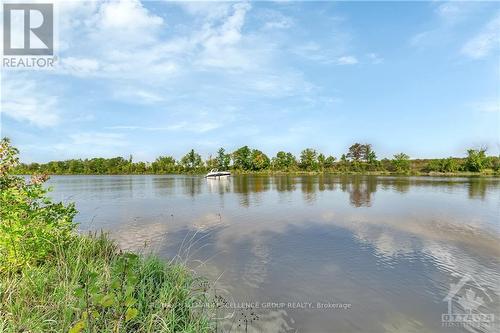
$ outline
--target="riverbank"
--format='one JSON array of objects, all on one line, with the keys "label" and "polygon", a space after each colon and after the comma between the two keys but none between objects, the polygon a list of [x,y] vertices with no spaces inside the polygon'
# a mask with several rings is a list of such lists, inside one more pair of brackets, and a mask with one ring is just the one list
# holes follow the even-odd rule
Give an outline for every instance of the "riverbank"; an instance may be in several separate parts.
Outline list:
[{"label": "riverbank", "polygon": [[232,175],[257,175],[272,176],[274,175],[279,176],[290,176],[313,175],[325,175],[348,176],[354,175],[367,176],[399,176],[403,177],[408,176],[421,176],[444,177],[473,177],[496,176],[500,176],[500,172],[496,172],[493,170],[485,170],[481,172],[416,172],[416,171],[404,173],[385,171],[368,171],[364,172],[346,171],[345,172],[339,171],[254,171],[233,171]]},{"label": "riverbank", "polygon": [[[246,175],[269,176],[296,176],[325,175],[348,176],[354,175],[367,176],[396,176],[400,177],[417,176],[444,177],[500,177],[500,171],[495,171],[491,169],[487,169],[480,172],[470,172],[466,171],[460,172],[425,172],[411,171],[406,173],[402,173],[386,171],[368,171],[364,172],[348,171],[263,171],[230,170],[232,175]],[[49,173],[48,176],[99,176],[106,175],[113,176],[136,175],[180,175],[203,176],[206,174],[206,170],[198,172],[184,172],[162,173],[89,173]],[[22,175],[29,176],[38,173],[32,173],[21,172],[17,175]]]},{"label": "riverbank", "polygon": [[124,253],[104,235],[74,236],[68,244],[56,248],[54,254],[38,265],[25,265],[17,271],[0,274],[1,296],[0,319],[0,332],[179,332],[212,332],[213,328],[208,316],[194,309],[193,304],[204,301],[205,294],[201,292],[194,292],[197,281],[187,268],[179,264],[168,264],[154,257],[141,257],[131,253]]},{"label": "riverbank", "polygon": [[207,284],[195,277],[183,264],[165,262],[153,256],[142,256],[120,250],[118,246],[104,234],[79,235],[73,220],[77,212],[74,205],[51,201],[43,184],[49,178],[44,175],[31,177],[29,181],[11,173],[18,164],[18,152],[7,139],[1,139],[0,144],[0,333],[37,332],[101,333],[110,332],[214,332],[207,308],[196,305],[207,304]]},{"label": "riverbank", "polygon": [[298,158],[290,153],[278,152],[275,157],[270,158],[260,151],[245,146],[227,155],[224,149],[220,149],[216,158],[209,157],[205,162],[193,149],[179,161],[171,156],[160,156],[154,161],[140,161],[134,162],[131,155],[128,160],[122,157],[74,159],[41,163],[20,163],[16,169],[18,174],[70,174],[74,175],[85,174],[91,175],[100,174],[205,174],[213,169],[226,170],[236,173],[258,173],[269,174],[278,173],[295,174],[299,173],[306,174],[332,173],[339,174],[374,174],[378,175],[393,174],[409,174],[416,175],[433,173],[442,174],[471,173],[475,174],[492,173],[500,174],[500,156],[486,156],[486,149],[467,149],[467,157],[456,157],[425,159],[412,159],[404,153],[395,154],[392,159],[385,158],[378,160],[375,153],[369,144],[355,144],[349,148],[349,152],[338,159],[332,156],[326,156],[313,149],[304,149]]}]

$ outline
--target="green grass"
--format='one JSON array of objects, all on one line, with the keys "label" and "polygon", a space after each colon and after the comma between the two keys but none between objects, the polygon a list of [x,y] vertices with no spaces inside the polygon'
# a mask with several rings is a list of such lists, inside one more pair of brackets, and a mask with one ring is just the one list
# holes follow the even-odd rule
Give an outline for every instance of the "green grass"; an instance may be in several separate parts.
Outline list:
[{"label": "green grass", "polygon": [[213,332],[214,328],[208,312],[194,306],[207,300],[201,283],[183,265],[165,263],[156,257],[141,257],[128,253],[121,252],[115,244],[104,235],[92,235],[88,236],[76,236],[63,248],[56,246],[56,253],[39,265],[27,265],[14,272],[0,274],[0,333],[11,332],[142,332]]}]

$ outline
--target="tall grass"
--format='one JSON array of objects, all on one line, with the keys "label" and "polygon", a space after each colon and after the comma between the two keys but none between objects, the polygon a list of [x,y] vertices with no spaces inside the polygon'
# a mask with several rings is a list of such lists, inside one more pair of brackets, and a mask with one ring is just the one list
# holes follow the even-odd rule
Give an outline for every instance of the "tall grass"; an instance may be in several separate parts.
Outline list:
[{"label": "tall grass", "polygon": [[0,333],[41,332],[97,333],[140,332],[214,332],[207,304],[207,283],[202,283],[196,288],[197,281],[183,265],[165,263],[154,257],[140,257],[132,253],[124,253],[103,234],[83,236],[77,234],[73,221],[76,211],[73,204],[53,203],[42,185],[48,178],[44,175],[34,176],[28,181],[12,173],[18,164],[18,150],[10,145],[10,141],[4,137],[0,142]]},{"label": "tall grass", "polygon": [[70,243],[58,248],[56,244],[55,254],[40,265],[23,266],[19,271],[0,275],[0,332],[119,332],[213,332],[214,328],[208,314],[195,305],[206,303],[204,289],[196,287],[197,281],[184,266],[166,263],[154,257],[141,257],[128,253],[123,253],[105,235],[75,236]]}]

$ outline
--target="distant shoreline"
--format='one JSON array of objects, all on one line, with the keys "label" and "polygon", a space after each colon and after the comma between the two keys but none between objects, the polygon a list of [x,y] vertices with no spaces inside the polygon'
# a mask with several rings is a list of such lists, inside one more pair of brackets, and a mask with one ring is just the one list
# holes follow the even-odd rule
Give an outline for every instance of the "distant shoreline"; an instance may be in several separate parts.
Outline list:
[{"label": "distant shoreline", "polygon": [[500,175],[500,156],[487,156],[485,148],[467,150],[467,156],[462,158],[456,157],[425,159],[412,159],[405,153],[395,154],[392,159],[385,158],[378,159],[370,144],[355,143],[338,159],[333,156],[323,154],[311,148],[304,149],[298,157],[289,152],[279,151],[274,157],[270,157],[261,151],[244,146],[230,153],[226,153],[225,148],[220,148],[215,156],[211,155],[205,160],[193,149],[178,161],[172,156],[158,156],[154,162],[134,161],[132,154],[128,159],[123,157],[74,159],[41,163],[20,163],[15,172],[19,174],[179,174],[205,174],[211,170],[230,171],[235,174],[288,174],[292,175],[331,174],[348,175],[355,174],[378,175],[413,175],[458,176]]},{"label": "distant shoreline", "polygon": [[[500,172],[496,172],[491,170],[476,173],[472,172],[458,172],[450,173],[428,172],[429,173],[421,172],[400,173],[390,172],[354,172],[316,171],[291,171],[287,172],[281,171],[239,171],[231,170],[232,176],[252,175],[253,176],[338,176],[383,176],[406,177],[412,177],[416,176],[423,177],[500,177]],[[192,176],[204,176],[206,172],[186,172],[182,173],[176,172],[171,173],[92,173],[88,174],[84,173],[49,173],[48,176],[139,176],[152,175],[156,176],[167,175]],[[28,176],[38,174],[36,173],[18,173],[18,175]]]}]

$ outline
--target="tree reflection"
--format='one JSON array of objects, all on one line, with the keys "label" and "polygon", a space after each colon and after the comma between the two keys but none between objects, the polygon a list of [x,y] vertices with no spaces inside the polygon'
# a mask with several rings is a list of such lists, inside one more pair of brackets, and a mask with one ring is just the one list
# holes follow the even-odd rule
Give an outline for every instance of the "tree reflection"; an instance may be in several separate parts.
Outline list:
[{"label": "tree reflection", "polygon": [[484,200],[486,196],[488,185],[488,183],[482,178],[472,178],[468,185],[468,190],[469,198],[474,199],[479,199]]},{"label": "tree reflection", "polygon": [[369,177],[361,176],[342,176],[340,179],[341,188],[343,192],[348,192],[351,205],[355,207],[370,207],[372,202],[372,194],[376,192],[377,186],[377,178],[368,176]]},{"label": "tree reflection", "polygon": [[309,203],[313,203],[316,199],[317,183],[317,176],[304,176],[300,177],[301,188],[304,198],[305,201]]},{"label": "tree reflection", "polygon": [[[390,177],[362,175],[304,175],[298,176],[284,175],[270,176],[238,175],[226,179],[208,180],[198,177],[187,177],[178,179],[182,184],[184,192],[192,196],[199,194],[203,191],[202,184],[207,183],[208,192],[222,194],[232,192],[238,194],[240,205],[247,206],[258,203],[261,196],[256,194],[272,191],[293,193],[298,190],[298,183],[305,202],[312,203],[318,199],[317,193],[327,191],[341,191],[349,194],[349,202],[354,207],[369,207],[373,204],[374,194],[378,189],[384,191],[392,191],[403,194],[409,192],[411,188],[419,187],[446,188],[451,192],[454,188],[467,186],[469,198],[485,199],[489,187],[498,186],[499,182],[484,178],[456,179],[451,180],[420,177]],[[168,192],[171,186],[178,185],[165,179],[157,180],[153,182],[156,189]]]},{"label": "tree reflection", "polygon": [[411,179],[407,177],[396,177],[393,182],[392,187],[396,192],[402,193],[406,193],[409,191],[411,183]]},{"label": "tree reflection", "polygon": [[294,177],[290,176],[277,176],[275,177],[274,178],[274,183],[278,192],[292,192],[296,190],[296,181]]},{"label": "tree reflection", "polygon": [[182,183],[182,187],[184,191],[184,193],[193,197],[202,193],[202,184],[204,183],[204,179],[200,177],[185,177],[181,178]]}]

